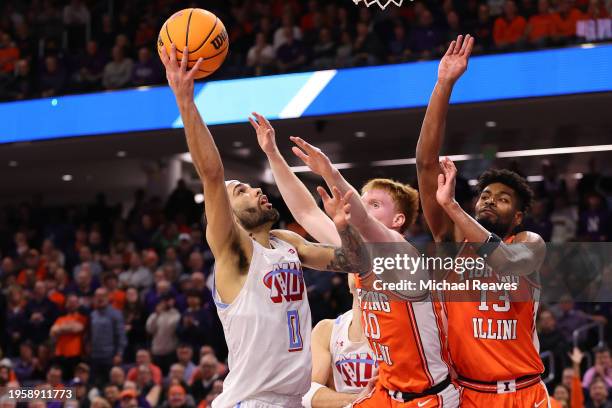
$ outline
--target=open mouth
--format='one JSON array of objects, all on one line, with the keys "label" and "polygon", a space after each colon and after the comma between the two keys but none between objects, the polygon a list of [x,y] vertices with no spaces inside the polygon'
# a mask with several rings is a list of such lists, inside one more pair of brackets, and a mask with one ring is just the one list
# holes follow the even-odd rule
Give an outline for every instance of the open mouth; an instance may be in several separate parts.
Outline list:
[{"label": "open mouth", "polygon": [[272,204],[268,201],[268,199],[266,195],[263,195],[260,199],[260,205],[261,205],[269,209],[272,208]]}]

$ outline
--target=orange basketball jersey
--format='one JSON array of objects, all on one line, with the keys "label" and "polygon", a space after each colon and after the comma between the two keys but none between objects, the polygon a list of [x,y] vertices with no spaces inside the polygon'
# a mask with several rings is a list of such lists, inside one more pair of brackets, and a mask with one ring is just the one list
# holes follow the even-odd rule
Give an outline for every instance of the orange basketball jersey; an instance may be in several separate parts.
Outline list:
[{"label": "orange basketball jersey", "polygon": [[[445,322],[448,347],[454,367],[459,377],[484,382],[493,382],[540,374],[545,370],[539,355],[539,343],[535,325],[540,287],[526,276],[502,276],[495,273],[486,263],[483,269],[466,271],[462,274],[451,272],[445,277],[447,282],[463,283],[470,280],[470,290],[461,291],[451,290],[440,292],[443,302],[437,304],[437,308],[441,309]],[[507,283],[512,285],[511,290],[483,290],[481,283]],[[475,256],[474,250],[464,248],[461,252],[461,257]],[[514,236],[505,241],[511,243]]]},{"label": "orange basketball jersey", "polygon": [[414,302],[395,300],[383,292],[366,289],[372,287],[369,281],[375,278],[371,273],[364,281],[358,277],[356,282],[364,333],[379,363],[379,380],[381,385],[387,389],[396,391],[420,393],[445,380],[449,375],[448,354],[445,349],[442,339],[442,322],[430,297],[422,301]]}]

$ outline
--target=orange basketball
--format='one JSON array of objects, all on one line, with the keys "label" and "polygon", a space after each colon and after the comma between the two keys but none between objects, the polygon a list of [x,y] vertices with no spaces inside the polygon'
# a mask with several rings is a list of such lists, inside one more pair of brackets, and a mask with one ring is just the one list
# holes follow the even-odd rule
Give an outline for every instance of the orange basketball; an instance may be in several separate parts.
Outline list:
[{"label": "orange basketball", "polygon": [[190,8],[176,12],[163,24],[158,37],[158,52],[161,56],[161,48],[166,46],[166,50],[170,55],[172,42],[176,46],[178,62],[182,59],[184,47],[188,46],[189,68],[193,67],[199,58],[204,58],[195,79],[203,78],[212,74],[220,67],[225,59],[229,49],[229,41],[227,32],[223,23],[217,16],[207,10],[196,8]]}]

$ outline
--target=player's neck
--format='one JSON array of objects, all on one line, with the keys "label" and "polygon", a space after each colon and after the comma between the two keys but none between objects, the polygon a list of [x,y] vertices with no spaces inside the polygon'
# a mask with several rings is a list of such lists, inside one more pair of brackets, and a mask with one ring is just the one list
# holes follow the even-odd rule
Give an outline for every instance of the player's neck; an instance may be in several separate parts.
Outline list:
[{"label": "player's neck", "polygon": [[352,311],[353,313],[352,320],[349,327],[348,334],[349,340],[352,342],[361,342],[365,341],[365,337],[363,334],[363,330],[361,320],[361,312],[358,300],[356,295],[353,295],[353,300]]},{"label": "player's neck", "polygon": [[267,248],[270,248],[270,230],[271,230],[270,226],[265,226],[255,230],[249,231],[249,236],[261,245]]}]

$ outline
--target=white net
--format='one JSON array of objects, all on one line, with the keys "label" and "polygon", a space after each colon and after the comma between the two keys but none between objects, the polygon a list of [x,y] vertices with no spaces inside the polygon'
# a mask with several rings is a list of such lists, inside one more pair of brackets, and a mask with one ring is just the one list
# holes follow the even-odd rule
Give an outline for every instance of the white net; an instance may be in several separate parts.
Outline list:
[{"label": "white net", "polygon": [[404,0],[354,0],[352,1],[356,4],[365,3],[366,6],[369,7],[374,4],[377,4],[380,8],[384,10],[385,8],[391,4],[395,4],[397,6],[401,6],[403,1]]}]

